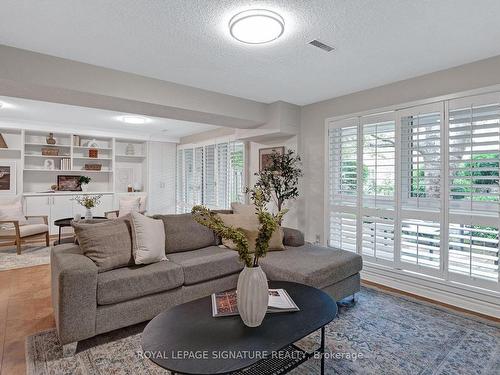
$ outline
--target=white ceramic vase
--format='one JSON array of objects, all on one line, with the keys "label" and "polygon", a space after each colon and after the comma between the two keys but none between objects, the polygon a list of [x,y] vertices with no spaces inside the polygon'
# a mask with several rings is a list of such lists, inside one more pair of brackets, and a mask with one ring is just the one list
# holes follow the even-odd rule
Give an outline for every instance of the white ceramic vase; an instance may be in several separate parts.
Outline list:
[{"label": "white ceramic vase", "polygon": [[245,325],[249,327],[256,327],[260,326],[265,316],[268,306],[268,301],[269,297],[268,292],[268,285],[266,276],[262,269],[260,267],[245,267],[241,272],[238,279],[237,288],[237,304],[240,316]]},{"label": "white ceramic vase", "polygon": [[88,190],[88,185],[86,184],[81,184],[81,188],[82,192],[87,192]]},{"label": "white ceramic vase", "polygon": [[85,220],[91,220],[93,217],[92,212],[90,208],[87,208],[86,211],[85,216]]}]

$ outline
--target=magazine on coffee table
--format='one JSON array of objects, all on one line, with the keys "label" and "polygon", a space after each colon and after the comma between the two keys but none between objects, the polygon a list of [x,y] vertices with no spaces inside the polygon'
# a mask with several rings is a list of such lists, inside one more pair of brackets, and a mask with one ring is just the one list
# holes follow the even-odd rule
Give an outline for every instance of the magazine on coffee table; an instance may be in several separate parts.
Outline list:
[{"label": "magazine on coffee table", "polygon": [[[221,292],[212,294],[212,311],[213,317],[217,317],[238,315],[237,300],[237,290],[231,290],[229,291]],[[289,312],[298,311],[300,310],[295,303],[284,289],[269,289],[269,300],[267,312],[270,313]]]}]

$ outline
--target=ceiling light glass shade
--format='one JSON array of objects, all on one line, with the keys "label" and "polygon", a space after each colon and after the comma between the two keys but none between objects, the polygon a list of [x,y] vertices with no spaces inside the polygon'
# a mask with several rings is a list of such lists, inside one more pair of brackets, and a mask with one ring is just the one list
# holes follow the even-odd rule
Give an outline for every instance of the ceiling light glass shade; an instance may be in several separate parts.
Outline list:
[{"label": "ceiling light glass shade", "polygon": [[119,119],[122,121],[129,124],[144,124],[149,121],[148,120],[147,118],[135,116],[123,116]]},{"label": "ceiling light glass shade", "polygon": [[249,10],[239,13],[232,17],[229,23],[230,34],[239,41],[250,44],[260,44],[267,43],[279,38],[284,33],[284,20],[280,15],[272,11],[261,9]]}]

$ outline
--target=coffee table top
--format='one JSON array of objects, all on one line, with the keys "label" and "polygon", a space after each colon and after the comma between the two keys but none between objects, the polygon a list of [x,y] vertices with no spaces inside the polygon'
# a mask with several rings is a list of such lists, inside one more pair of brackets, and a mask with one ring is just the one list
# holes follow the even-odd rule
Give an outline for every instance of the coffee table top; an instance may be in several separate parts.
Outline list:
[{"label": "coffee table top", "polygon": [[[72,218],[63,218],[54,221],[54,225],[63,227],[67,226],[71,226],[71,221],[74,219]],[[93,219],[107,219],[106,217],[98,216],[94,216]],[[83,218],[82,220],[84,220]]]},{"label": "coffee table top", "polygon": [[269,288],[284,288],[301,310],[294,312],[267,314],[261,326],[254,328],[246,327],[239,316],[220,317],[216,318],[212,317],[211,298],[207,297],[176,306],[158,315],[145,327],[142,338],[142,347],[146,355],[151,354],[150,359],[161,367],[176,372],[187,374],[225,374],[245,368],[260,361],[254,354],[221,358],[225,355],[237,352],[242,353],[271,353],[284,348],[326,325],[334,319],[337,313],[337,306],[335,301],[323,291],[305,285],[289,282],[269,282]]}]

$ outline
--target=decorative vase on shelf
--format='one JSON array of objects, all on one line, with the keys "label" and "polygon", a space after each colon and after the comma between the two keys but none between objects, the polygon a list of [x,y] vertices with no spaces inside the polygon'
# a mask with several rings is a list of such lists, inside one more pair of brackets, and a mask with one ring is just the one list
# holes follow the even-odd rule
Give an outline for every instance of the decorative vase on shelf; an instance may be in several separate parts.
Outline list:
[{"label": "decorative vase on shelf", "polygon": [[91,220],[93,217],[92,212],[90,208],[87,208],[86,211],[85,216],[85,220]]},{"label": "decorative vase on shelf", "polygon": [[88,190],[88,185],[86,184],[81,184],[81,188],[82,192],[87,192]]},{"label": "decorative vase on shelf", "polygon": [[49,145],[54,145],[56,144],[56,140],[53,135],[53,133],[49,133],[49,135],[50,136],[46,137],[46,143]]},{"label": "decorative vase on shelf", "polygon": [[268,291],[268,285],[266,276],[260,266],[255,267],[245,267],[241,272],[238,279],[237,288],[237,305],[240,316],[245,325],[249,327],[257,327],[261,325],[267,311],[269,298]]}]

